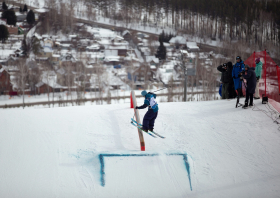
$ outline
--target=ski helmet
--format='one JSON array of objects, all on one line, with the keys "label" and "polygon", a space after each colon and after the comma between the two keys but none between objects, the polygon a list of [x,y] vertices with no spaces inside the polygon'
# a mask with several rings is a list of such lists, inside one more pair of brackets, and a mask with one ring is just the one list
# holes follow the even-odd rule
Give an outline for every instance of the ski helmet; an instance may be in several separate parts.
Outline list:
[{"label": "ski helmet", "polygon": [[241,60],[241,58],[242,57],[238,56],[236,58],[237,61],[238,59]]},{"label": "ski helmet", "polygon": [[145,90],[141,92],[141,95],[145,97],[147,93],[147,91]]}]

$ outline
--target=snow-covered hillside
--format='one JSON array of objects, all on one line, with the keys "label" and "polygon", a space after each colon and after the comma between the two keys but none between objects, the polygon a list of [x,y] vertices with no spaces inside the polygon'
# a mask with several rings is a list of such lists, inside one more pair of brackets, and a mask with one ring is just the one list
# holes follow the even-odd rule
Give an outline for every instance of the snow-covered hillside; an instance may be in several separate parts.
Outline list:
[{"label": "snow-covered hillside", "polygon": [[[166,137],[166,139],[154,138],[144,134],[146,146],[146,151],[141,153],[138,134],[136,128],[130,124],[130,118],[134,115],[128,104],[75,107],[66,107],[45,109],[10,109],[0,110],[0,197],[10,198],[17,197],[38,197],[42,198],[63,197],[71,198],[78,197],[212,197],[277,197],[280,193],[279,185],[280,181],[280,133],[276,124],[261,111],[244,110],[234,108],[236,100],[224,101],[181,103],[160,103],[158,119],[156,121],[155,130]],[[188,174],[183,158],[181,154],[186,154],[190,168],[190,174]],[[102,156],[105,164],[102,171],[100,156]],[[130,156],[134,154],[150,154],[150,156]],[[257,108],[266,108],[257,101]],[[141,109],[140,114],[142,119],[146,111]],[[102,180],[105,176],[105,183],[102,187]],[[113,153],[113,157],[107,157]]]}]

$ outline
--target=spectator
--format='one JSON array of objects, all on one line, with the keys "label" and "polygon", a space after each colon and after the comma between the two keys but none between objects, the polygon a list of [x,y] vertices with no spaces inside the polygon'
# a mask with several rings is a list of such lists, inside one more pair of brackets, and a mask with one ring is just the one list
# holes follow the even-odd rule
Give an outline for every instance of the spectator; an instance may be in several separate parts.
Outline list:
[{"label": "spectator", "polygon": [[[234,86],[234,82],[232,76],[232,75],[230,75],[229,87],[228,88],[229,96],[230,100],[231,98],[235,98],[236,96],[236,94]],[[232,62],[228,62],[227,64],[229,72],[229,73],[232,74],[233,67]]]},{"label": "spectator", "polygon": [[224,64],[217,67],[217,70],[221,72],[222,73],[221,77],[222,87],[222,99],[229,99],[229,92],[228,92],[230,80],[231,80],[231,74],[229,69],[228,68],[227,63],[224,63]]},{"label": "spectator", "polygon": [[256,66],[255,70],[256,76],[256,84],[255,95],[254,99],[260,99],[259,90],[259,80],[261,79],[262,73],[262,67],[263,63],[260,60],[260,58],[258,58],[255,60]]},{"label": "spectator", "polygon": [[256,85],[256,77],[255,68],[253,67],[249,67],[247,64],[245,67],[245,74],[243,74],[243,78],[245,78],[247,82],[246,93],[245,106],[244,104],[243,108],[248,108],[248,102],[250,98],[249,108],[253,106],[253,94],[255,93]]},{"label": "spectator", "polygon": [[237,97],[241,97],[243,95],[242,92],[242,83],[240,79],[239,74],[245,70],[245,66],[243,61],[242,60],[240,56],[237,56],[236,59],[237,62],[236,63],[233,67],[232,74],[233,79],[234,83],[235,90],[237,95],[239,96]]}]

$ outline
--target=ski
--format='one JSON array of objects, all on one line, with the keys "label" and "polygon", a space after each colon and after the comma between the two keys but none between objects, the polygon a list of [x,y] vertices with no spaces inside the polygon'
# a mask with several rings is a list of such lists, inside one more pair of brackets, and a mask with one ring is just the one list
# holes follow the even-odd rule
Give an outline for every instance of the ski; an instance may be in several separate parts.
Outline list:
[{"label": "ski", "polygon": [[241,107],[243,107],[243,104],[239,103],[239,101],[240,97],[238,96],[237,95],[236,108]]},{"label": "ski", "polygon": [[155,138],[157,137],[152,134],[141,129],[141,127],[136,125],[135,123],[131,121],[131,124],[139,129],[144,132]]},{"label": "ski", "polygon": [[[151,131],[149,129],[149,132],[154,134],[159,137],[164,139],[166,137],[159,135],[161,134],[155,133],[157,132]],[[140,126],[141,128],[142,126],[142,124],[138,123],[132,118],[131,117],[132,122],[136,123],[135,124]]]}]

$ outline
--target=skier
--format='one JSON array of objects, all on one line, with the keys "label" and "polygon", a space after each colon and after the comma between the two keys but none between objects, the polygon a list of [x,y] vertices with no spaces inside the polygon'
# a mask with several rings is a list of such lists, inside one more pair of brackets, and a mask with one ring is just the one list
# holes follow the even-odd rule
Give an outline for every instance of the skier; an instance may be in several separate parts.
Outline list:
[{"label": "skier", "polygon": [[158,105],[155,99],[156,99],[156,94],[150,93],[152,92],[147,93],[145,90],[141,92],[141,94],[144,98],[145,96],[144,104],[141,106],[135,108],[138,109],[143,109],[149,106],[149,109],[145,115],[143,119],[143,123],[142,130],[146,132],[151,131],[153,131],[154,127],[154,123],[156,118],[157,118],[159,107],[158,109]]},{"label": "skier", "polygon": [[237,56],[236,59],[237,62],[236,63],[233,67],[232,74],[233,79],[236,93],[239,97],[242,95],[242,82],[240,81],[240,77],[238,75],[245,70],[245,66],[243,61],[242,61],[240,56]]}]

